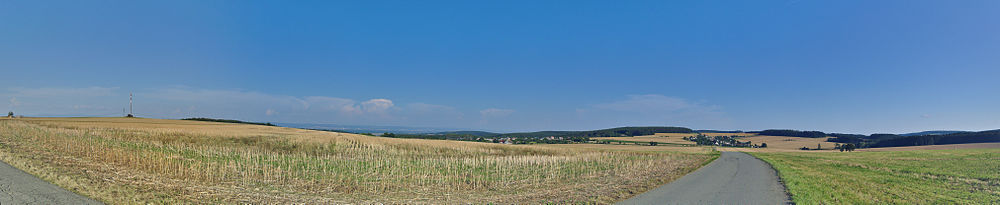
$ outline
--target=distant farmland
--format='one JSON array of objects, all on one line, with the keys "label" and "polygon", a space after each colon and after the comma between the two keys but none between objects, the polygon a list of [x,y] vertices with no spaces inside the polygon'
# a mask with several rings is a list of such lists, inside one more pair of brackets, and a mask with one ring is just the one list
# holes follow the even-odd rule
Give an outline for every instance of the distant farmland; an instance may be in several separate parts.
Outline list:
[{"label": "distant farmland", "polygon": [[75,192],[109,203],[225,203],[433,203],[607,203],[629,197],[686,174],[718,154],[704,151],[682,152],[655,152],[565,147],[517,146],[469,142],[386,138],[268,126],[196,121],[113,118],[26,118],[0,121],[0,160]]},{"label": "distant farmland", "polygon": [[775,136],[752,136],[750,137],[737,139],[740,141],[748,141],[757,144],[768,143],[768,149],[775,149],[796,150],[805,147],[811,149],[815,149],[819,148],[824,149],[834,149],[836,143],[827,141],[826,138],[811,138],[797,137]]},{"label": "distant farmland", "polygon": [[684,145],[693,145],[697,144],[694,141],[684,140],[683,137],[691,137],[696,136],[700,134],[708,136],[752,136],[756,134],[750,133],[656,133],[651,135],[628,137],[606,137],[592,138],[595,140],[627,141],[642,142],[653,142],[662,143],[667,145],[671,144]]}]

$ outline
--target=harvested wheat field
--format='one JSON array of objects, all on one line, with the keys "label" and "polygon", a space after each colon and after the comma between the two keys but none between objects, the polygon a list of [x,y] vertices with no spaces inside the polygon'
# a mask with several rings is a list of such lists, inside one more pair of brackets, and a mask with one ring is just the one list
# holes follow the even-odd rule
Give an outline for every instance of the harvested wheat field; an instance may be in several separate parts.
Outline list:
[{"label": "harvested wheat field", "polygon": [[349,134],[265,126],[191,121],[126,118],[26,118],[0,121],[0,160],[74,192],[111,204],[184,203],[306,203],[310,204],[337,203],[581,203],[607,203],[626,198],[682,176],[714,157],[713,152],[651,152],[563,147],[520,146],[452,141],[383,138]]},{"label": "harvested wheat field", "polygon": [[749,141],[755,144],[767,143],[767,149],[774,150],[798,150],[803,147],[806,147],[810,149],[816,149],[819,144],[823,150],[832,150],[835,146],[836,143],[832,142],[827,142],[827,138],[811,138],[797,137],[775,136],[768,136],[757,135],[743,138],[739,138],[738,141],[746,142]]},{"label": "harvested wheat field", "polygon": [[529,145],[534,147],[553,148],[565,148],[580,149],[604,151],[625,151],[648,152],[667,152],[708,154],[714,152],[713,147],[701,146],[654,146],[642,145],[624,144],[620,145],[616,144],[541,144],[537,145]]}]

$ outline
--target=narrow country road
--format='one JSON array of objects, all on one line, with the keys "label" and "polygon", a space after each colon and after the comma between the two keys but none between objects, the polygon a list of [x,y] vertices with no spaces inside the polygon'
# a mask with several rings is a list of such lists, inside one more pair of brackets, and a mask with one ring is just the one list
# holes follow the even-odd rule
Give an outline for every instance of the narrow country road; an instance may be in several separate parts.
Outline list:
[{"label": "narrow country road", "polygon": [[719,158],[707,165],[675,181],[616,204],[720,204],[789,204],[790,202],[784,188],[779,182],[776,172],[766,163],[750,155],[739,152],[723,152]]},{"label": "narrow country road", "polygon": [[32,175],[15,168],[4,162],[0,161],[0,204],[6,205],[9,204],[102,204],[99,202],[91,199],[74,193],[42,180]]}]

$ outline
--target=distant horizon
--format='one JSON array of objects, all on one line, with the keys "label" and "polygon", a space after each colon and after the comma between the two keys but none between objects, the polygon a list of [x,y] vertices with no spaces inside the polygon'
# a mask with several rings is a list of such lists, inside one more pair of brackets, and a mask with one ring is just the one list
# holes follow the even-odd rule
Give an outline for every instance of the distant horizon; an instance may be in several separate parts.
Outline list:
[{"label": "distant horizon", "polygon": [[11,111],[30,116],[118,116],[128,105],[128,93],[135,93],[135,114],[156,118],[179,118],[191,116],[223,116],[251,121],[466,128],[472,130],[517,131],[546,130],[586,130],[594,128],[659,125],[746,130],[765,128],[788,128],[853,133],[901,133],[931,130],[986,130],[1000,128],[1000,34],[1000,1],[775,1],[721,2],[705,1],[549,2],[527,1],[481,2],[270,2],[214,2],[180,1],[99,3],[75,1],[48,2],[5,1],[0,6],[0,71],[0,97]]},{"label": "distant horizon", "polygon": [[[636,125],[612,127],[582,129],[576,130],[557,130],[553,129],[545,130],[499,131],[501,130],[486,130],[470,128],[425,127],[400,125],[360,125],[329,123],[312,123],[284,122],[254,121],[221,117],[194,117],[172,118],[153,118],[137,116],[137,118],[158,119],[181,120],[188,118],[209,118],[214,119],[237,120],[249,122],[264,123],[271,123],[279,126],[303,129],[329,129],[327,128],[316,128],[304,127],[284,126],[287,125],[315,125],[338,126],[350,127],[353,130],[361,130],[371,126],[372,130],[379,128],[390,130],[388,128],[408,128],[417,129],[440,130],[431,132],[405,132],[413,134],[426,134],[443,132],[466,131],[476,131],[496,133],[500,134],[549,131],[587,131],[616,128],[625,127],[682,127],[691,129],[695,131],[704,130],[723,131],[728,132],[732,131],[751,132],[757,132],[765,130],[787,130],[810,131],[818,131],[830,134],[836,133],[841,134],[862,134],[866,135],[877,134],[908,134],[924,132],[945,131],[970,132],[980,132],[985,131],[1000,130],[1000,128],[977,130],[965,130],[949,129],[927,130],[896,132],[851,133],[849,132],[840,132],[824,130],[812,130],[789,128],[769,128],[744,130],[736,129],[706,129],[690,127],[666,125]],[[107,118],[124,117],[122,116],[23,116],[30,118],[34,117],[39,118]]]}]

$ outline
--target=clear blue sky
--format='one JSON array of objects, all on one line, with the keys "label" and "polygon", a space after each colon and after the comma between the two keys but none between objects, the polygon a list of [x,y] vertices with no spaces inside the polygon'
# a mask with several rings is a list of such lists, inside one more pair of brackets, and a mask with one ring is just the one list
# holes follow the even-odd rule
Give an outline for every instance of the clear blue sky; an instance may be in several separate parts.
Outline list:
[{"label": "clear blue sky", "polygon": [[0,94],[15,113],[32,116],[118,116],[131,91],[137,95],[136,115],[155,118],[214,117],[259,121],[443,127],[507,131],[595,129],[631,125],[673,125],[704,129],[743,129],[786,128],[854,133],[894,133],[941,129],[980,130],[1000,128],[1000,1],[792,1],[292,1],[0,1]]}]

